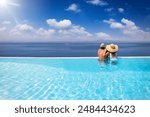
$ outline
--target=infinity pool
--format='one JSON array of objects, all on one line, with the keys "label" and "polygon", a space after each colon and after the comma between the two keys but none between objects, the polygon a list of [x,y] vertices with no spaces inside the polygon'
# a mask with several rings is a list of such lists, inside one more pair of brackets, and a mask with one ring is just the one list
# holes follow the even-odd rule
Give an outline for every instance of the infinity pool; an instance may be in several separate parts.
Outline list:
[{"label": "infinity pool", "polygon": [[78,100],[142,100],[150,100],[150,58],[119,58],[117,63],[110,63],[109,61],[104,63],[99,63],[97,58],[0,58],[0,99],[9,100],[54,100],[71,100],[69,99]]}]

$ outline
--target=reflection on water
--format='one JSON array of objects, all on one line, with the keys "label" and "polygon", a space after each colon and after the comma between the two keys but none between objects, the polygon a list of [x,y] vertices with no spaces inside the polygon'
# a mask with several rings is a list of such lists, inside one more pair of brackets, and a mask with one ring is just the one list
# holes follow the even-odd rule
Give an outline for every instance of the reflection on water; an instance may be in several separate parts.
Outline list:
[{"label": "reflection on water", "polygon": [[109,59],[101,60],[98,59],[98,61],[99,65],[103,66],[108,65],[117,65],[118,61],[119,60],[113,60],[113,61]]},{"label": "reflection on water", "polygon": [[109,62],[113,65],[116,65],[118,60],[114,60],[116,61],[111,61]]},{"label": "reflection on water", "polygon": [[99,64],[102,65],[107,65],[108,63],[108,59],[102,60],[100,60],[98,59]]}]

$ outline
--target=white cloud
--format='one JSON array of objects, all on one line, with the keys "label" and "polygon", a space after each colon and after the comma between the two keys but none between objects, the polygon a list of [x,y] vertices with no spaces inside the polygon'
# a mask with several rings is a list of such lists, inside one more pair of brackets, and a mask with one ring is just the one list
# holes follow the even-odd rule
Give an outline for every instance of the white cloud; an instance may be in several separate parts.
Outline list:
[{"label": "white cloud", "polygon": [[[56,31],[54,29],[50,29],[38,28],[37,29],[30,25],[26,24],[19,24],[17,25],[8,31],[7,36],[5,33],[5,39],[4,41],[12,41],[16,42],[14,41],[21,42],[47,42],[52,40],[54,36]],[[4,40],[0,40],[1,41],[2,41]]]},{"label": "white cloud", "polygon": [[105,39],[103,40],[107,39],[111,39],[111,36],[103,32],[98,32],[100,33],[96,33],[97,38],[101,39]]},{"label": "white cloud", "polygon": [[122,8],[118,8],[118,11],[121,13],[125,12],[124,11],[124,9]]},{"label": "white cloud", "polygon": [[50,27],[48,29],[44,28],[36,28],[31,25],[25,23],[23,24],[18,24],[14,26],[11,25],[11,27],[7,25],[5,25],[9,27],[8,28],[6,27],[0,28],[0,38],[0,42],[60,42],[67,41],[71,42],[84,41],[89,41],[94,40],[93,35],[87,31],[86,30],[84,27],[78,25],[72,24],[71,20],[65,19],[59,22],[54,19],[48,19],[46,21]]},{"label": "white cloud", "polygon": [[33,31],[35,29],[31,26],[26,24],[18,24],[15,28],[20,31]]},{"label": "white cloud", "polygon": [[143,41],[150,40],[150,32],[148,32],[144,31],[137,26],[135,24],[133,21],[123,18],[122,18],[121,22],[116,22],[116,21],[112,19],[108,20],[104,20],[104,22],[109,24],[111,28],[116,29],[120,29],[121,32],[130,39],[134,39],[138,41],[139,40]]},{"label": "white cloud", "polygon": [[71,21],[66,19],[59,21],[58,21],[55,19],[48,19],[47,22],[48,25],[55,28],[68,28],[72,26],[72,22]]},{"label": "white cloud", "polygon": [[123,18],[122,19],[121,21],[124,25],[124,29],[137,30],[139,30],[139,26],[138,28],[133,21]]},{"label": "white cloud", "polygon": [[87,41],[92,37],[92,33],[91,35],[90,33],[86,31],[86,29],[80,26],[74,25],[69,29],[65,30],[58,30],[58,31],[60,35],[60,37],[65,38],[63,39],[68,39],[75,38],[77,40],[86,40],[84,41],[88,40]]},{"label": "white cloud", "polygon": [[82,10],[80,9],[79,8],[77,4],[74,3],[72,4],[66,9],[67,11],[80,12]]},{"label": "white cloud", "polygon": [[[58,21],[55,19],[49,19],[45,21],[48,23],[47,28],[42,28],[44,27],[37,28],[27,23],[20,24],[14,25],[16,24],[6,25],[1,25],[0,30],[0,42],[62,42],[66,41],[69,42],[74,42],[87,41],[85,42],[91,41],[103,40],[117,40],[121,41],[120,37],[120,33],[115,35],[112,32],[112,35],[110,35],[106,33],[101,31],[97,33],[91,33],[87,31],[84,27],[72,23],[71,20],[65,19]],[[119,22],[115,21],[114,19],[104,20],[105,23],[109,24],[112,29],[119,29],[121,33],[121,38],[123,38],[127,40],[128,41],[132,40],[135,41],[142,41],[146,40],[150,42],[150,32],[146,32],[141,29],[132,21],[124,18],[121,18],[123,19]],[[49,24],[50,27],[48,27]]]},{"label": "white cloud", "polygon": [[99,6],[104,6],[109,4],[103,0],[88,0],[87,3],[88,3]]},{"label": "white cloud", "polygon": [[55,34],[56,31],[54,29],[50,29],[46,30],[43,28],[39,28],[36,33],[39,35],[44,36],[48,36],[54,34]]},{"label": "white cloud", "polygon": [[111,20],[104,20],[104,22],[110,24],[110,27],[116,29],[114,28],[118,28],[121,29],[125,27],[120,23],[114,21],[114,19],[109,19]]},{"label": "white cloud", "polygon": [[41,28],[37,29],[37,31],[35,33],[35,37],[38,39],[50,39],[51,40],[54,36],[56,34],[56,30],[52,29],[49,29],[47,30],[43,28]]},{"label": "white cloud", "polygon": [[17,24],[16,26],[12,27],[13,28],[9,30],[7,36],[6,36],[9,40],[9,37],[12,41],[12,39],[17,40],[25,41],[29,41],[35,38],[35,35],[36,29],[35,29],[31,26],[27,24]]}]

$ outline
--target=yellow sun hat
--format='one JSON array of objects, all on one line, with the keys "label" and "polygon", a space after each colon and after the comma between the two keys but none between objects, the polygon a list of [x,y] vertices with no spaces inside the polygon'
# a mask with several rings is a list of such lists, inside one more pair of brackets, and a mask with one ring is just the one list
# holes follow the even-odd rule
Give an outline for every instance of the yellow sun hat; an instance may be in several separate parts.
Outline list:
[{"label": "yellow sun hat", "polygon": [[106,48],[108,51],[114,53],[112,52],[117,52],[118,50],[118,45],[112,44],[108,45],[107,44]]}]

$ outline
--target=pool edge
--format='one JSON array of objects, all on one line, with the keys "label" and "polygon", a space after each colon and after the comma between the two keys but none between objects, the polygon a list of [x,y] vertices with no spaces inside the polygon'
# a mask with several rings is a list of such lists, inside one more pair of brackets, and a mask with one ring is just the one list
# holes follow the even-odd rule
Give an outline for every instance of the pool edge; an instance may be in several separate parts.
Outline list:
[{"label": "pool edge", "polygon": [[[72,59],[70,58],[75,59],[82,59],[95,58],[99,58],[97,57],[8,57],[2,56],[4,57],[1,56],[0,58],[18,58],[22,59],[20,58],[24,59],[22,58],[32,59],[39,58],[52,59]],[[150,58],[150,56],[120,56],[117,58]]]}]

